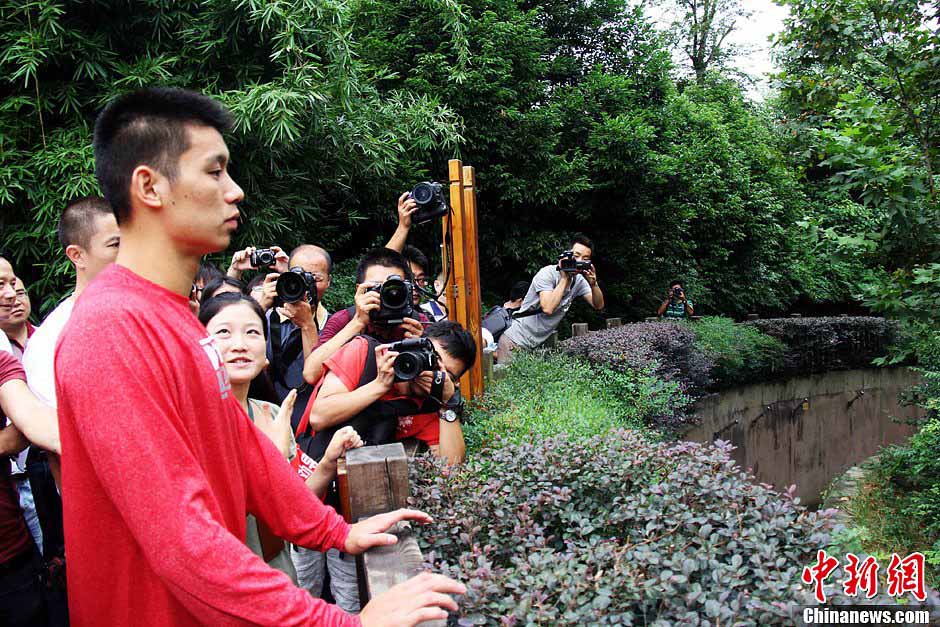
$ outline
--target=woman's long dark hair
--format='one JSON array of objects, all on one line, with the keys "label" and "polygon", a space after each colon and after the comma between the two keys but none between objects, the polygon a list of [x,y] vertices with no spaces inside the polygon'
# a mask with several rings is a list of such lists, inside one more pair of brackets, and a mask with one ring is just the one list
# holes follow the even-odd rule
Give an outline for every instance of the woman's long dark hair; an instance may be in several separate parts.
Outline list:
[{"label": "woman's long dark hair", "polygon": [[[267,339],[268,325],[264,311],[256,300],[242,293],[223,292],[207,299],[200,304],[198,320],[205,326],[224,309],[230,306],[241,304],[248,305],[254,311],[261,321],[264,335]],[[261,400],[275,404],[279,404],[280,400],[277,396],[266,367],[251,383],[249,387],[249,398]]]}]

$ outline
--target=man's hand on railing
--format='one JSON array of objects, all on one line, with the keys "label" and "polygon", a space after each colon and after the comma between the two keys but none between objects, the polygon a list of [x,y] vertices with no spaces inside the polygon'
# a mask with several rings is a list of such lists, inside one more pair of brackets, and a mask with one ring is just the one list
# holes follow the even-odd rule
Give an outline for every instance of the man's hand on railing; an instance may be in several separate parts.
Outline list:
[{"label": "man's hand on railing", "polygon": [[422,523],[432,523],[431,517],[423,512],[410,509],[399,509],[392,512],[376,515],[353,525],[347,538],[344,552],[356,555],[360,554],[373,547],[395,544],[398,540],[396,536],[385,532],[398,522],[405,520],[412,520]]},{"label": "man's hand on railing", "polygon": [[458,606],[450,594],[464,594],[467,588],[458,582],[439,574],[423,573],[405,582],[392,587],[388,591],[373,598],[361,611],[360,618],[363,627],[371,627],[380,625],[384,627],[411,627],[425,621],[442,620],[447,619],[447,611],[457,611]]}]

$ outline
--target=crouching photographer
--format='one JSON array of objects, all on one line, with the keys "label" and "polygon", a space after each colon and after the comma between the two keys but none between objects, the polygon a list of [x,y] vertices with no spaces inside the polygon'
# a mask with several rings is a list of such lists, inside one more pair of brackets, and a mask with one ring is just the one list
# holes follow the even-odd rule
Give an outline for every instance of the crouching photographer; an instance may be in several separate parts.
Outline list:
[{"label": "crouching photographer", "polygon": [[592,262],[594,243],[584,234],[576,234],[571,240],[569,249],[560,254],[557,264],[544,266],[534,276],[522,303],[520,310],[512,316],[513,322],[502,334],[498,341],[497,362],[504,364],[509,363],[512,351],[517,347],[535,348],[544,343],[561,322],[574,300],[580,297],[596,310],[604,309],[604,295],[598,284],[595,268]]},{"label": "crouching photographer", "polygon": [[[411,338],[387,344],[367,335],[356,336],[323,363],[324,374],[319,380],[296,433],[298,441],[314,432],[307,450],[311,458],[319,459],[336,431],[351,425],[369,446],[412,437],[425,442],[435,454],[453,463],[461,462],[466,451],[460,420],[463,402],[455,383],[474,363],[477,349],[472,336],[457,323],[448,320],[430,324],[421,338]],[[329,573],[333,595],[342,609],[355,612],[359,605],[355,564],[351,556],[332,551],[324,558],[315,552],[294,548],[292,557],[300,585],[316,596],[320,593],[323,583],[324,562]],[[327,504],[336,498],[327,496]]]},{"label": "crouching photographer", "polygon": [[472,336],[458,323],[445,320],[428,325],[422,336],[387,344],[367,335],[356,336],[323,364],[324,374],[316,388],[298,429],[298,435],[309,430],[315,432],[309,451],[312,457],[322,454],[334,431],[344,426],[353,426],[368,444],[373,445],[414,437],[426,443],[435,454],[455,463],[463,459],[465,448],[459,417],[463,402],[455,383],[475,362],[477,348]]}]

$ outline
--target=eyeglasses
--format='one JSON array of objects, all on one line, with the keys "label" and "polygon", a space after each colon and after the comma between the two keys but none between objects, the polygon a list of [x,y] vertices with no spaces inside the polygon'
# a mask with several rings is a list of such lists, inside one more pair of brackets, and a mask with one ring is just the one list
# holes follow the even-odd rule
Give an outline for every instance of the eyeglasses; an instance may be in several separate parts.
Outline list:
[{"label": "eyeglasses", "polygon": [[414,279],[414,283],[422,287],[424,287],[428,285],[430,280],[426,277],[415,277]]}]

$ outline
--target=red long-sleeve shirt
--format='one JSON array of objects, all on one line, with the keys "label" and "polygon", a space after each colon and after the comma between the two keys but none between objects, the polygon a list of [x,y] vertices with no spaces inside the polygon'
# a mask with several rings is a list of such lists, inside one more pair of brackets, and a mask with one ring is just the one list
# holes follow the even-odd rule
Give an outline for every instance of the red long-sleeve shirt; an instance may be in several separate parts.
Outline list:
[{"label": "red long-sleeve shirt", "polygon": [[79,299],[56,352],[56,386],[63,453],[63,501],[71,623],[74,627],[141,624],[154,625],[359,625],[359,620],[293,586],[287,576],[270,568],[245,545],[246,511],[253,513],[283,539],[320,550],[343,547],[350,528],[337,513],[316,499],[264,434],[255,428],[231,393],[224,365],[202,326],[189,311],[187,299],[162,288],[115,264],[100,274]]}]

